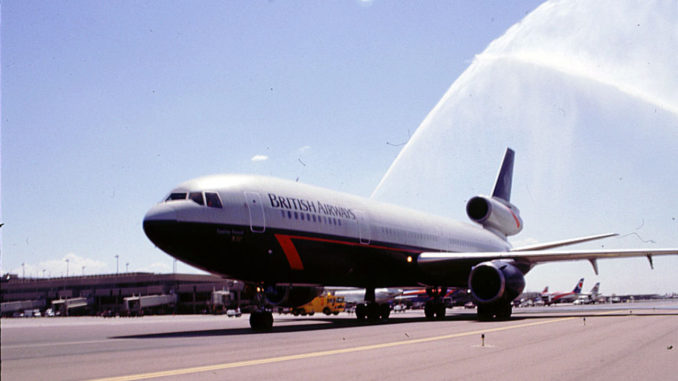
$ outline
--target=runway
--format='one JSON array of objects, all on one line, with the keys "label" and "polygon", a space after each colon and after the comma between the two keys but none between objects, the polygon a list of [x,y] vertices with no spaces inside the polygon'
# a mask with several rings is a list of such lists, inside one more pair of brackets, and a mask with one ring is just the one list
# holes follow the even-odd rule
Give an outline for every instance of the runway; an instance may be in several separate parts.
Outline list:
[{"label": "runway", "polygon": [[448,309],[448,318],[443,321],[425,321],[422,310],[396,314],[386,323],[360,323],[347,314],[298,318],[287,315],[275,315],[274,330],[266,333],[253,333],[249,328],[247,316],[236,318],[202,315],[174,316],[151,316],[140,318],[44,318],[2,319],[2,380],[46,379],[55,380],[88,380],[99,379],[122,380],[158,379],[165,380],[195,378],[212,380],[247,379],[297,380],[302,379],[430,379],[439,380],[462,379],[559,379],[567,380],[594,379],[673,379],[678,372],[678,302],[590,306],[566,306],[524,309],[516,308],[512,320],[504,322],[477,322],[474,310]]}]

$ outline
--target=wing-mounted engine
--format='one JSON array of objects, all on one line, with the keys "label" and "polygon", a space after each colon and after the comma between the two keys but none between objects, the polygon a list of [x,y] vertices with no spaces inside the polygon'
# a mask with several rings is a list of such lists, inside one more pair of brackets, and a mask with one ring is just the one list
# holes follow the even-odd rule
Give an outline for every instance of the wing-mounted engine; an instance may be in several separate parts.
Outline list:
[{"label": "wing-mounted engine", "polygon": [[466,208],[467,214],[471,220],[480,224],[485,228],[503,237],[517,234],[522,230],[523,224],[518,208],[509,202],[496,197],[477,196],[468,201]]},{"label": "wing-mounted engine", "polygon": [[297,286],[290,286],[274,285],[264,287],[264,295],[267,304],[275,306],[286,307],[296,307],[305,304],[321,294],[324,288],[320,287]]},{"label": "wing-mounted engine", "polygon": [[509,318],[511,314],[511,301],[521,294],[525,286],[525,282],[523,272],[511,262],[499,260],[495,260],[481,263],[473,267],[469,276],[468,285],[474,300],[478,306],[478,315],[481,320],[504,320]]}]

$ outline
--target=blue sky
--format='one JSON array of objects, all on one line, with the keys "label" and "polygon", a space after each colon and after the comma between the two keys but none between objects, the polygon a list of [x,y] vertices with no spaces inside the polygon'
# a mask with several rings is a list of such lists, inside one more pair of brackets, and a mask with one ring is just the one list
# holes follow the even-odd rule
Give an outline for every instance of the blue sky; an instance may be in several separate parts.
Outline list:
[{"label": "blue sky", "polygon": [[[206,174],[235,172],[266,174],[300,181],[369,197],[405,143],[440,98],[480,52],[539,5],[540,1],[434,2],[391,2],[379,1],[288,2],[278,1],[227,2],[129,1],[3,1],[2,6],[2,221],[2,271],[22,274],[42,276],[42,269],[54,276],[65,274],[67,257],[71,273],[115,272],[117,254],[121,270],[162,272],[172,271],[172,259],[157,249],[145,238],[140,224],[145,212],[179,182]],[[560,284],[552,283],[551,288],[569,288],[581,274],[575,272]],[[527,288],[541,289],[545,280],[540,279]],[[495,170],[481,176],[491,183]],[[188,266],[179,264],[178,271],[189,271]],[[494,156],[488,166],[498,166]],[[487,183],[473,185],[485,190]],[[464,200],[454,200],[460,209]]]}]

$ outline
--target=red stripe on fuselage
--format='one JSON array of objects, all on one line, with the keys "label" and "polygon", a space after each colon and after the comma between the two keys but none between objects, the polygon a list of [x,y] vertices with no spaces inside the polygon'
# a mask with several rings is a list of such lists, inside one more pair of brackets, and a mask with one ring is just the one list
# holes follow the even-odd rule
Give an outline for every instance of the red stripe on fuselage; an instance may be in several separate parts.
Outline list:
[{"label": "red stripe on fuselage", "polygon": [[352,242],[330,239],[294,235],[274,234],[280,244],[292,270],[303,270],[303,264],[296,248],[291,240],[303,240],[342,245],[364,247],[381,250],[395,251],[409,253],[420,253],[422,250],[399,248],[366,244],[356,242]]},{"label": "red stripe on fuselage", "polygon": [[286,235],[274,234],[279,243],[290,265],[291,269],[296,270],[303,270],[303,264],[294,244],[292,242],[290,236]]},{"label": "red stripe on fuselage", "polygon": [[326,243],[337,244],[352,246],[366,247],[375,249],[395,251],[414,253],[421,253],[423,250],[408,249],[374,245],[355,242],[352,242],[337,240],[322,238],[299,236],[286,235],[276,234],[276,237],[279,236],[287,237],[291,239],[313,241]]}]

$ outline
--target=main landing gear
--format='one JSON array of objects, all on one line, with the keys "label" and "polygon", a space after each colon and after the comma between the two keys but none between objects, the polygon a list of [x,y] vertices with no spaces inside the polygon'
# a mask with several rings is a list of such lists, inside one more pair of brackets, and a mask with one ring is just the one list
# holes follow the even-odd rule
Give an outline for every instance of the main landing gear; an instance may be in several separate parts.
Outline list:
[{"label": "main landing gear", "polygon": [[512,312],[512,306],[510,301],[501,301],[491,304],[487,305],[479,304],[477,307],[478,320],[483,321],[490,321],[494,320],[499,321],[509,320],[511,316]]},{"label": "main landing gear", "polygon": [[251,312],[249,321],[251,329],[257,331],[271,331],[273,324],[273,315],[271,311],[266,309],[266,298],[264,294],[264,287],[257,287],[257,292],[255,298],[257,305],[256,310]]},{"label": "main landing gear", "polygon": [[390,305],[387,303],[380,304],[376,303],[375,288],[366,288],[365,299],[365,304],[357,304],[355,312],[358,320],[382,321],[388,319],[390,315]]},{"label": "main landing gear", "polygon": [[426,318],[429,320],[442,320],[445,318],[446,308],[443,298],[447,292],[447,287],[437,287],[435,288],[428,288],[426,291],[428,296],[432,298],[432,300],[427,301],[424,309]]}]

